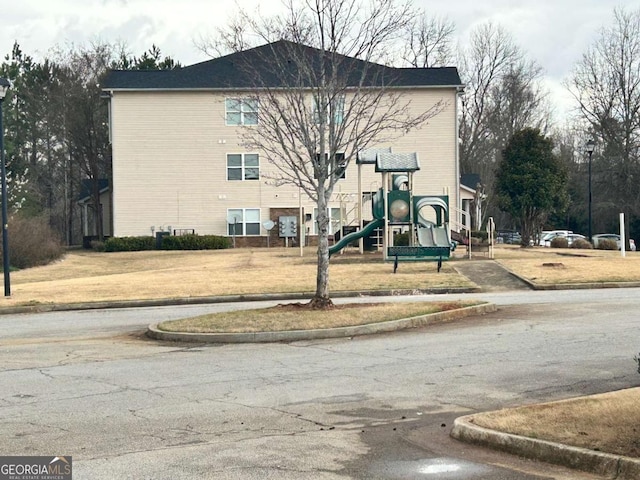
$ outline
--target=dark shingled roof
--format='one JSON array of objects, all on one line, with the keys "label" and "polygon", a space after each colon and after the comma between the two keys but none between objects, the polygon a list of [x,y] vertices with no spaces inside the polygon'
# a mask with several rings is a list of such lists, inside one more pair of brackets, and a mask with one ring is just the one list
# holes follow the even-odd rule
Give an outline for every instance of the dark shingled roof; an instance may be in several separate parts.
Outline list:
[{"label": "dark shingled roof", "polygon": [[[82,179],[80,186],[80,191],[77,202],[81,202],[84,200],[90,199],[93,190],[92,179]],[[102,178],[98,180],[99,190],[101,193],[109,188],[109,180]]]},{"label": "dark shingled roof", "polygon": [[460,183],[465,186],[475,191],[479,183],[481,185],[481,179],[479,174],[462,174],[460,178]]},{"label": "dark shingled roof", "polygon": [[[340,64],[340,70],[350,73],[346,81],[349,86],[356,86],[363,77],[365,86],[426,87],[451,87],[462,86],[456,67],[430,68],[394,68],[372,63],[341,55],[335,55],[310,47],[282,40],[276,42],[189,66],[172,70],[112,70],[102,84],[103,90],[179,90],[202,89],[250,89],[258,86],[273,87],[300,86],[300,79],[305,79],[309,77],[297,67],[312,65],[312,75],[321,71],[321,62],[329,60]],[[285,64],[289,68],[281,68]]]}]

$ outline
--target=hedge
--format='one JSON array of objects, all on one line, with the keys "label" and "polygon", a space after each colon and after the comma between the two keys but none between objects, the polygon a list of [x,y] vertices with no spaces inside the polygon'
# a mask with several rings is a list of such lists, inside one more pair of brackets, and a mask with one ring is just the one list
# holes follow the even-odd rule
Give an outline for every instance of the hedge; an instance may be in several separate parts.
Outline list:
[{"label": "hedge", "polygon": [[[229,238],[213,235],[205,235],[201,236],[197,235],[169,236],[167,235],[162,238],[161,250],[195,250],[224,249],[232,247]],[[114,237],[106,239],[104,243],[104,251],[109,252],[156,250],[156,238],[151,236],[142,236],[140,237]]]},{"label": "hedge", "polygon": [[557,236],[552,239],[550,243],[550,247],[553,248],[568,248],[568,239],[564,237]]},{"label": "hedge", "polygon": [[571,247],[571,248],[578,249],[593,249],[593,245],[588,240],[580,238],[577,239],[572,242]]},{"label": "hedge", "polygon": [[599,240],[597,245],[597,249],[604,250],[618,250],[618,245],[616,241],[612,239],[610,239],[604,238]]},{"label": "hedge", "polygon": [[141,236],[139,237],[112,237],[105,240],[104,247],[106,252],[133,251],[153,250],[155,247],[156,241],[154,237],[150,236]]},{"label": "hedge", "polygon": [[231,244],[229,238],[213,235],[202,235],[188,234],[190,235],[174,236],[165,236],[162,240],[162,250],[198,250],[221,249],[225,249],[230,248]]}]

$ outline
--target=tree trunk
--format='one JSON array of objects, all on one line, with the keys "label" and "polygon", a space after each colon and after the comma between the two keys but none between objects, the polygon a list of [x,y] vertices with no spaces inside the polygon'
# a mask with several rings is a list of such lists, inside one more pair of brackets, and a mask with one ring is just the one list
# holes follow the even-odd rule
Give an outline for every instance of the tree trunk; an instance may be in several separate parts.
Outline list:
[{"label": "tree trunk", "polygon": [[97,236],[99,241],[104,241],[103,222],[102,210],[100,202],[100,190],[99,179],[94,178],[92,181],[92,200],[94,204],[94,219],[96,231]]},{"label": "tree trunk", "polygon": [[323,191],[317,201],[318,209],[317,224],[318,222],[317,278],[316,291],[314,296],[310,303],[311,308],[316,309],[321,309],[330,308],[334,305],[329,296],[329,244],[328,240],[330,219],[327,210],[327,200]]}]

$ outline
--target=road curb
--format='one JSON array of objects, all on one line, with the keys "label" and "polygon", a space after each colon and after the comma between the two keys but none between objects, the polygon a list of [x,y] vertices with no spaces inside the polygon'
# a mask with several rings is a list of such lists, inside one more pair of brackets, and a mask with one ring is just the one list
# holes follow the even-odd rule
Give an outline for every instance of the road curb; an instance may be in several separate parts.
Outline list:
[{"label": "road curb", "polygon": [[582,448],[500,432],[475,425],[473,421],[474,415],[467,415],[456,419],[450,434],[453,438],[465,442],[489,447],[528,458],[555,464],[620,480],[637,480],[640,476],[640,459],[604,453]]},{"label": "road curb", "polygon": [[511,270],[500,262],[496,262],[507,272],[529,286],[533,290],[547,291],[552,290],[569,290],[592,289],[617,288],[636,288],[640,287],[640,282],[601,282],[579,283],[542,284],[534,282],[526,278],[519,275]]},{"label": "road curb", "polygon": [[576,283],[562,284],[540,284],[529,282],[534,290],[569,290],[592,289],[619,288],[635,288],[640,287],[640,282],[599,282],[575,284]]},{"label": "road curb", "polygon": [[[41,313],[61,311],[89,310],[146,307],[208,304],[262,301],[297,300],[310,300],[313,296],[314,292],[294,292],[288,293],[243,294],[220,296],[186,297],[140,300],[108,301],[60,304],[39,304],[8,307],[0,307],[0,315],[31,313]],[[480,293],[481,289],[477,287],[437,287],[425,289],[400,289],[353,291],[338,291],[330,293],[332,298],[346,298],[392,296],[428,295],[472,293]]]},{"label": "road curb", "polygon": [[440,323],[466,317],[472,315],[479,315],[494,312],[498,309],[495,304],[485,303],[479,305],[392,321],[355,326],[323,329],[265,332],[243,333],[202,333],[168,332],[159,330],[157,324],[148,326],[147,336],[158,340],[207,343],[251,343],[284,342],[358,336],[389,332],[405,329],[420,327],[435,323]]}]

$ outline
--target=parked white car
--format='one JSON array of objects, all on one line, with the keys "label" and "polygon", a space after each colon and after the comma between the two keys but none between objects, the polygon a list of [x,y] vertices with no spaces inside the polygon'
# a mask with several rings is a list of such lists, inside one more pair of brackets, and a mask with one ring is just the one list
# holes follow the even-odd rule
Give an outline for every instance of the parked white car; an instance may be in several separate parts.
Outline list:
[{"label": "parked white car", "polygon": [[552,231],[542,231],[539,240],[538,245],[543,246],[549,246],[551,239],[552,239],[558,236],[565,237],[573,233],[572,231],[566,230],[554,230]]}]

